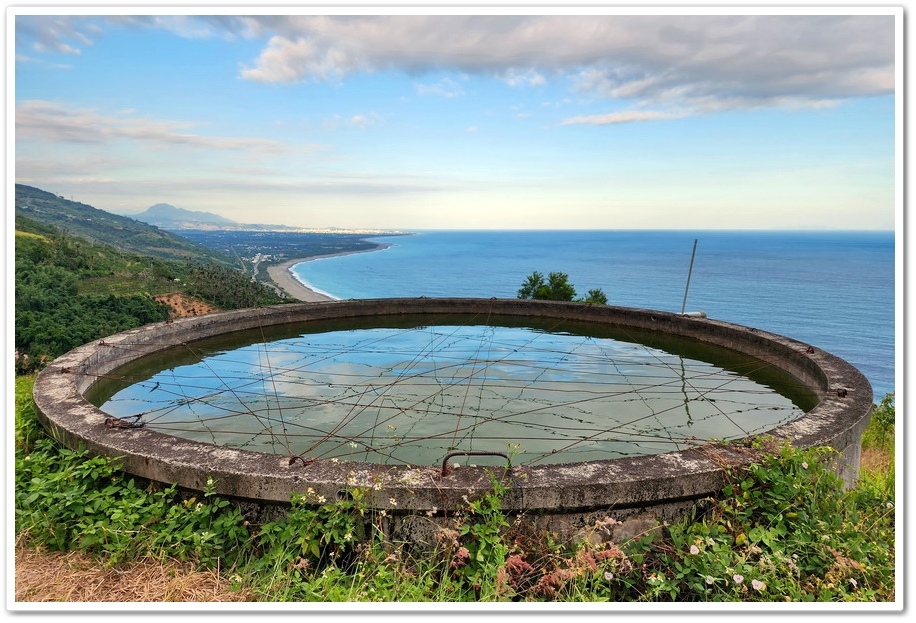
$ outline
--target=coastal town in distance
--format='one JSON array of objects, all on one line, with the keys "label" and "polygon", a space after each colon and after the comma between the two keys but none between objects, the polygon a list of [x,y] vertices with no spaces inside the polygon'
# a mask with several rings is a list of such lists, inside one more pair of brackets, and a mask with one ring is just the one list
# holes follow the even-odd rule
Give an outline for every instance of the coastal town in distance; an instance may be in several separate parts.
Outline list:
[{"label": "coastal town in distance", "polygon": [[124,215],[174,233],[213,250],[238,259],[242,267],[251,271],[252,279],[269,283],[275,282],[267,272],[270,267],[296,260],[331,255],[369,251],[381,248],[381,244],[371,241],[371,237],[407,235],[407,232],[393,230],[338,228],[306,228],[264,224],[242,224],[212,213],[188,210],[159,202],[141,213]]}]

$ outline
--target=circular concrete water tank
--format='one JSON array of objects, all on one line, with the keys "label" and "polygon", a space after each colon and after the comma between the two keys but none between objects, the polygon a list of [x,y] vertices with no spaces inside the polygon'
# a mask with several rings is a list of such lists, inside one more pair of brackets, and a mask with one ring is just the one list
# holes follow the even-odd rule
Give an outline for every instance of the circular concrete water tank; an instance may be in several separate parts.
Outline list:
[{"label": "circular concrete water tank", "polygon": [[610,515],[618,520],[647,513],[659,520],[672,519],[700,500],[715,495],[725,483],[725,467],[744,465],[754,458],[745,445],[710,443],[678,452],[561,464],[452,468],[446,459],[441,465],[385,465],[352,461],[314,460],[233,449],[188,440],[128,426],[100,411],[85,396],[100,379],[130,362],[173,346],[232,332],[318,320],[408,314],[496,313],[509,316],[558,319],[604,324],[684,337],[752,356],[792,376],[815,396],[817,404],[801,417],[767,432],[798,447],[831,446],[838,452],[834,468],[850,486],[858,474],[862,434],[872,411],[873,391],[864,376],[844,360],[808,344],[760,330],[696,316],[610,306],[510,299],[450,299],[410,298],[291,304],[218,313],[155,324],[110,336],[60,356],[39,374],[33,392],[40,420],[54,437],[70,448],[85,448],[98,455],[118,458],[123,470],[138,477],[200,491],[211,478],[218,494],[260,504],[287,505],[293,495],[310,489],[330,500],[355,487],[366,489],[368,506],[402,519],[463,508],[467,500],[491,491],[494,475],[508,487],[502,505],[506,512],[528,515],[548,528]]}]

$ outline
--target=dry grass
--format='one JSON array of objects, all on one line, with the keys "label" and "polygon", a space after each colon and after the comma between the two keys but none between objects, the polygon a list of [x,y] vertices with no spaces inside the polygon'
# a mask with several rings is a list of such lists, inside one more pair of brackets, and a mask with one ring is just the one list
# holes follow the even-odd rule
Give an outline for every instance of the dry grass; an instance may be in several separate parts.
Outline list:
[{"label": "dry grass", "polygon": [[217,571],[202,572],[195,570],[191,564],[173,560],[162,561],[147,559],[115,567],[105,566],[87,554],[73,551],[66,553],[46,552],[17,541],[15,553],[15,602],[236,602],[255,601],[245,592],[233,591]]},{"label": "dry grass", "polygon": [[893,465],[895,458],[893,453],[885,451],[879,448],[863,449],[861,454],[860,469],[861,472],[888,472]]}]

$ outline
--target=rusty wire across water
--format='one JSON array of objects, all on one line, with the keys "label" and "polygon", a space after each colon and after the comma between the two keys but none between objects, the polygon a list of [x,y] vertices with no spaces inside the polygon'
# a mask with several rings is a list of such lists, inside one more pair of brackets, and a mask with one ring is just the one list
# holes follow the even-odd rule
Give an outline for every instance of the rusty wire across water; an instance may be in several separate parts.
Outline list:
[{"label": "rusty wire across water", "polygon": [[[748,379],[771,366],[757,359],[743,359],[737,372],[634,342],[577,334],[560,319],[538,327],[504,327],[482,314],[458,324],[433,324],[307,333],[284,339],[263,338],[246,345],[210,347],[205,343],[183,345],[188,361],[151,374],[123,373],[117,390],[98,404],[115,420],[177,436],[308,460],[327,458],[398,464],[434,464],[444,455],[513,455],[518,465],[572,461],[678,450],[718,439],[743,437],[795,419],[804,411],[774,389]],[[323,422],[311,416],[327,414]]]}]

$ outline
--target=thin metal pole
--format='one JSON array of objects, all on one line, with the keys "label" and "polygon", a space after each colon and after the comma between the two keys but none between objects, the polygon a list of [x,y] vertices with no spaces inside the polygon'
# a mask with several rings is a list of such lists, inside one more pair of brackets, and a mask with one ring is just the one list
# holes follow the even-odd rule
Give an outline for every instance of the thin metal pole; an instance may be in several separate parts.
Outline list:
[{"label": "thin metal pole", "polygon": [[690,264],[688,274],[682,306],[681,312],[682,316],[685,312],[687,298],[690,281],[693,267],[697,244],[697,238],[694,241]]}]

